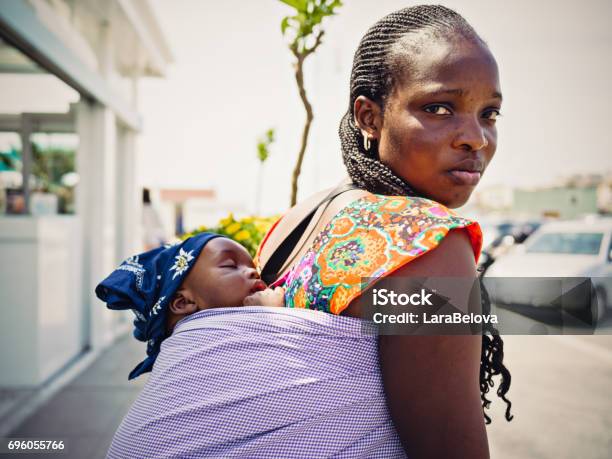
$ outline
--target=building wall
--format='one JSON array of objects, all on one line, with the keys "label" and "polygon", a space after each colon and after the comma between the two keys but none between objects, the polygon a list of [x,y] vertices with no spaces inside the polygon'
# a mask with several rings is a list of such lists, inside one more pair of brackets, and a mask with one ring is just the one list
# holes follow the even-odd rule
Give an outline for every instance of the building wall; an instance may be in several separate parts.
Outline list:
[{"label": "building wall", "polygon": [[518,189],[514,191],[514,203],[513,210],[517,212],[529,214],[536,216],[543,216],[544,213],[555,213],[561,218],[575,218],[587,213],[597,213],[598,209],[597,204],[597,189],[594,185],[593,187],[577,188],[553,188],[537,190],[524,190]]},{"label": "building wall", "polygon": [[18,218],[0,217],[0,259],[6,262],[0,264],[0,304],[2,308],[2,320],[0,324],[0,387],[15,386],[35,387],[54,374],[83,350],[83,319],[84,309],[79,295],[81,286],[81,263],[78,219],[73,216],[41,217],[24,217]]},{"label": "building wall", "polygon": [[[110,311],[94,294],[94,287],[113,270],[122,259],[140,249],[140,194],[137,187],[136,137],[141,127],[136,94],[138,78],[145,76],[163,76],[162,71],[170,59],[163,40],[148,12],[148,1],[75,2],[63,0],[13,0],[0,7],[0,34],[30,59],[75,90],[69,93],[79,95],[77,102],[70,105],[70,129],[61,132],[75,132],[80,140],[76,154],[76,170],[80,179],[76,189],[76,215],[63,218],[40,218],[33,215],[23,215],[0,218],[0,259],[4,262],[0,268],[0,306],[3,318],[0,324],[0,387],[40,386],[89,348],[98,352],[131,327],[131,313]],[[23,141],[24,183],[29,183],[32,154]],[[26,139],[33,117],[21,115],[18,129]],[[31,94],[19,87],[20,78],[15,78],[16,83],[9,89],[26,101]],[[129,84],[127,92],[117,85],[118,75]],[[21,111],[29,104],[18,105]],[[27,204],[28,186],[24,190]]]}]

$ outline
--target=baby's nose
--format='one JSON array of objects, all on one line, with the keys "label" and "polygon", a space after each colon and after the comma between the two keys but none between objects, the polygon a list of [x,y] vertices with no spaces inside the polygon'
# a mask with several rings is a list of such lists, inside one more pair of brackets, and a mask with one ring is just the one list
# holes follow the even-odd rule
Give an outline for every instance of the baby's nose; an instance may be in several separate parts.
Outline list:
[{"label": "baby's nose", "polygon": [[260,278],[259,274],[256,268],[247,268],[247,275],[249,279],[256,279]]}]

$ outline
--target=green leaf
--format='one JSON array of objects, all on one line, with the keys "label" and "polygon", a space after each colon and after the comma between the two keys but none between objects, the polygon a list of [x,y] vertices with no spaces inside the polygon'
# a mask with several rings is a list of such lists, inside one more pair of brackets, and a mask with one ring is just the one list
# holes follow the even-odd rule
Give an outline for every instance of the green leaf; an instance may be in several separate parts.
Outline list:
[{"label": "green leaf", "polygon": [[285,34],[286,30],[289,26],[290,25],[289,23],[290,17],[284,17],[281,22],[281,31],[283,35]]},{"label": "green leaf", "polygon": [[270,154],[269,147],[275,141],[274,136],[275,132],[274,128],[269,128],[265,133],[263,137],[258,141],[257,146],[257,156],[261,163],[263,163],[269,158]]},{"label": "green leaf", "polygon": [[262,163],[266,161],[269,155],[268,148],[267,150],[267,145],[263,142],[259,142],[257,146],[257,154],[258,158]]},{"label": "green leaf", "polygon": [[321,10],[318,9],[314,11],[313,12],[310,19],[314,26],[315,25],[320,24],[323,18],[326,14],[321,11]]},{"label": "green leaf", "polygon": [[294,8],[299,11],[305,11],[307,7],[307,1],[305,0],[279,0],[283,3],[289,6]]},{"label": "green leaf", "polygon": [[333,10],[342,6],[343,6],[342,1],[338,0],[334,0],[329,4],[325,4],[322,8],[325,12],[325,16],[333,15],[337,14],[337,12]]},{"label": "green leaf", "polygon": [[299,6],[300,0],[279,0],[283,3],[296,9],[299,9]]},{"label": "green leaf", "polygon": [[308,21],[308,17],[306,13],[302,12],[300,12],[294,17],[300,25],[300,26]]}]

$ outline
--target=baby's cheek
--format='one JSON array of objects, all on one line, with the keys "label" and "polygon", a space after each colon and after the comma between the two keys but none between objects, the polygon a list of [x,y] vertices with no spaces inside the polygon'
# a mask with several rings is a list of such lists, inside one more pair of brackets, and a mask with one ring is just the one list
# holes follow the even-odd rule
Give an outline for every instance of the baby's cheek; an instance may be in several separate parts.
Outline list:
[{"label": "baby's cheek", "polygon": [[217,306],[224,307],[229,306],[236,302],[233,296],[236,296],[236,290],[229,288],[224,288],[218,285],[209,290],[208,295],[209,301]]}]

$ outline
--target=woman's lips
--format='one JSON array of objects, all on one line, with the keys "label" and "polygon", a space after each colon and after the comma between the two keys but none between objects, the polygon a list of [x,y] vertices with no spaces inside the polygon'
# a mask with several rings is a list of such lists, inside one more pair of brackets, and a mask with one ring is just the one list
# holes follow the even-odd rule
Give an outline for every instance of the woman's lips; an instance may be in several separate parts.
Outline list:
[{"label": "woman's lips", "polygon": [[452,179],[458,184],[462,185],[475,186],[479,181],[481,177],[481,173],[477,171],[473,172],[462,170],[450,170],[449,173]]}]

